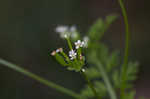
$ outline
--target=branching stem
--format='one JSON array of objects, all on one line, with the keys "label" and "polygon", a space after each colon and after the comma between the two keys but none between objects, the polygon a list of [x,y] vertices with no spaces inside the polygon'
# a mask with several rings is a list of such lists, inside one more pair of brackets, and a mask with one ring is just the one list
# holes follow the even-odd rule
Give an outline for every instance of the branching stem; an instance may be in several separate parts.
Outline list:
[{"label": "branching stem", "polygon": [[86,74],[82,71],[81,72],[81,73],[85,80],[87,81],[88,85],[91,89],[95,95],[95,96],[97,99],[101,99],[97,92],[96,91],[96,90],[91,82],[88,78]]}]

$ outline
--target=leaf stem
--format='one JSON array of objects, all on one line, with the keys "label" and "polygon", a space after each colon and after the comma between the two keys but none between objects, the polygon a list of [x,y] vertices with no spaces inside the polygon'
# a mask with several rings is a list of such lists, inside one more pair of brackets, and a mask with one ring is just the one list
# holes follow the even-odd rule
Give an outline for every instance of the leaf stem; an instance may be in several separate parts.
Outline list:
[{"label": "leaf stem", "polygon": [[98,68],[99,68],[100,71],[103,79],[106,86],[111,99],[117,99],[117,97],[113,88],[110,82],[105,70],[102,65],[98,60],[96,63]]},{"label": "leaf stem", "polygon": [[91,82],[88,78],[86,74],[85,75],[84,71],[81,70],[80,72],[86,81],[87,81],[88,85],[91,89],[95,95],[95,96],[97,99],[101,99],[97,92],[96,91],[96,90]]},{"label": "leaf stem", "polygon": [[130,36],[129,29],[128,19],[127,15],[126,10],[125,8],[122,0],[118,0],[120,6],[122,11],[123,19],[124,17],[125,30],[126,34],[125,41],[125,46],[124,59],[121,75],[121,85],[120,92],[121,90],[120,97],[122,99],[123,99],[123,98],[125,95],[125,90],[126,84],[125,83],[127,68],[128,61],[129,49],[129,40]]},{"label": "leaf stem", "polygon": [[79,97],[81,96],[76,93],[68,89],[54,83],[45,79],[30,72],[29,71],[22,68],[21,67],[7,61],[0,58],[0,64],[1,64],[12,69],[25,75],[43,84],[47,86],[57,90],[58,91],[73,97],[76,99],[82,99]]}]

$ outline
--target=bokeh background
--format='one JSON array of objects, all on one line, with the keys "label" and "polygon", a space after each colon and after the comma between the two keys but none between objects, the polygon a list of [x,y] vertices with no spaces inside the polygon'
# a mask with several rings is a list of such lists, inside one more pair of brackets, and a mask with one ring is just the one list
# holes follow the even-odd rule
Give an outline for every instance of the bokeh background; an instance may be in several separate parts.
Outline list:
[{"label": "bokeh background", "polygon": [[[62,67],[57,64],[48,54],[54,49],[59,47],[66,46],[66,42],[60,39],[58,35],[54,30],[56,26],[61,25],[76,25],[81,33],[84,35],[86,35],[87,30],[97,18],[101,17],[104,18],[108,15],[114,13],[119,15],[118,19],[114,22],[106,33],[102,40],[105,44],[109,45],[110,50],[120,49],[123,55],[124,43],[124,26],[119,6],[117,0],[0,0],[0,57],[7,60],[17,64],[45,78],[63,86],[71,89],[77,92],[82,88],[85,82],[80,75],[74,72],[67,71]],[[149,0],[125,0],[125,4],[127,9],[131,31],[131,37],[130,60],[138,60],[140,64],[138,79],[134,82],[137,93],[136,97],[141,95],[146,97],[150,97],[150,64],[149,60],[150,52],[150,33],[150,11]],[[73,97],[70,97],[45,86],[34,80],[10,69],[1,65],[0,66],[0,99],[70,99]]]}]

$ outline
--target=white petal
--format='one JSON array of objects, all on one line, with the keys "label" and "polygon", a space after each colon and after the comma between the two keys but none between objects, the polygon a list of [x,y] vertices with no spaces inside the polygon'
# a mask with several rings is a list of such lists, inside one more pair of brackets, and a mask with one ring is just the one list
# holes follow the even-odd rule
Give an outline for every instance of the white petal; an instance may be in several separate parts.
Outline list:
[{"label": "white petal", "polygon": [[82,42],[80,41],[79,39],[77,42],[78,44]]},{"label": "white petal", "polygon": [[61,51],[59,50],[58,48],[56,51],[57,53]]}]

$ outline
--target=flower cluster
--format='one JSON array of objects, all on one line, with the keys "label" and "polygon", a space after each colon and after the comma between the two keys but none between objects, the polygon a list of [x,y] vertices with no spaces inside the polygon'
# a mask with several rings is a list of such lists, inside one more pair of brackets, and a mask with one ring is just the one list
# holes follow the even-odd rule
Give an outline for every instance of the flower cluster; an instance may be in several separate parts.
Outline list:
[{"label": "flower cluster", "polygon": [[[67,41],[70,49],[69,54],[70,55],[68,55],[64,53],[62,48],[59,48],[52,52],[51,55],[55,57],[55,58],[61,65],[69,67],[66,69],[72,70],[79,71],[81,70],[83,65],[84,65],[84,59],[85,59],[83,55],[82,57],[82,48],[87,47],[88,43],[88,37],[84,37],[82,42],[81,40],[80,40],[76,38],[78,35],[79,37],[79,35],[75,26],[67,27],[69,26],[59,26],[54,30],[58,33],[59,33],[61,38],[65,38]],[[74,48],[73,46],[72,48],[72,42],[71,44],[70,37],[71,39],[74,43],[75,49]]]},{"label": "flower cluster", "polygon": [[[78,40],[73,44],[75,44],[75,48],[78,49],[85,46],[85,42],[80,40]],[[73,50],[73,49],[69,51],[69,54],[70,60],[73,60],[77,58],[77,54],[75,50]],[[59,48],[57,49],[50,54],[53,56],[57,53],[61,52],[62,54],[63,50],[62,48]],[[81,58],[81,53],[80,56]]]}]

